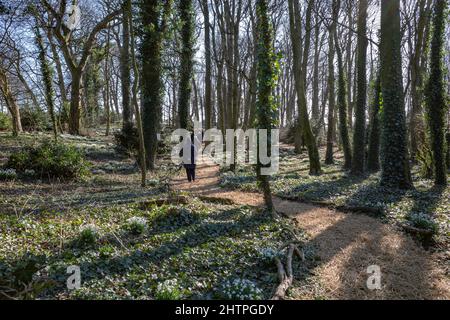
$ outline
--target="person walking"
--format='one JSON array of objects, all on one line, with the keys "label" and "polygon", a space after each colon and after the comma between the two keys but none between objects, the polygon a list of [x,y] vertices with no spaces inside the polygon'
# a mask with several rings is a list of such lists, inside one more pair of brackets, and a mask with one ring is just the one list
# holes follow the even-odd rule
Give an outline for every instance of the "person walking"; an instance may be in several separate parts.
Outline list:
[{"label": "person walking", "polygon": [[191,138],[186,140],[186,143],[181,151],[182,155],[183,163],[183,165],[186,171],[188,181],[191,182],[195,182],[196,178],[196,174],[197,158],[198,149],[195,143],[195,135],[191,134]]}]

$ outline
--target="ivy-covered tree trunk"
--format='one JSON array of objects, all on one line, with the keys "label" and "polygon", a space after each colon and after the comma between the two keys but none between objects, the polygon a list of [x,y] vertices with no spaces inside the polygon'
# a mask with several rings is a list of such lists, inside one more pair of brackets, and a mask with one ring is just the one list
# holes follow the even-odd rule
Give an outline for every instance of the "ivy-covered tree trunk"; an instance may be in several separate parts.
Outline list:
[{"label": "ivy-covered tree trunk", "polygon": [[161,77],[162,67],[162,46],[167,15],[171,7],[171,0],[166,0],[163,5],[161,0],[143,0],[140,4],[141,13],[142,31],[141,56],[142,62],[142,99],[143,113],[142,118],[145,143],[147,166],[149,170],[154,170],[156,159],[158,143],[157,138],[160,127],[162,98],[161,97],[162,81]]},{"label": "ivy-covered tree trunk", "polygon": [[371,113],[370,118],[369,139],[369,143],[367,164],[369,172],[376,172],[380,170],[380,122],[381,100],[381,81],[380,74],[378,74],[374,85],[372,101]]},{"label": "ivy-covered tree trunk", "polygon": [[447,149],[447,169],[450,170],[450,132],[448,132],[446,133]]},{"label": "ivy-covered tree trunk", "polygon": [[194,28],[194,23],[193,0],[184,0],[179,3],[179,15],[181,22],[181,41],[182,45],[180,61],[180,77],[178,107],[180,123],[180,128],[188,129],[189,121],[189,109],[192,90],[193,63],[194,53],[194,40],[193,38],[195,29]]},{"label": "ivy-covered tree trunk", "polygon": [[[334,37],[336,45],[336,50],[338,61],[338,97],[339,123],[339,128],[341,137],[345,160],[344,167],[345,170],[350,170],[352,162],[352,152],[350,142],[349,132],[348,127],[348,114],[347,97],[345,75],[345,71],[343,63],[343,57],[342,50],[340,47],[338,39],[337,31],[335,28],[334,33]],[[338,0],[338,4],[336,5],[340,5],[340,1]]]},{"label": "ivy-covered tree trunk", "polygon": [[99,115],[99,97],[101,89],[103,86],[102,80],[100,72],[100,64],[104,57],[102,52],[98,50],[94,50],[88,63],[87,63],[83,78],[84,84],[83,88],[84,90],[85,105],[84,110],[84,118],[87,124],[94,125]]},{"label": "ivy-covered tree trunk", "polygon": [[122,15],[122,20],[123,24],[122,33],[123,43],[121,48],[120,57],[121,82],[122,90],[123,123],[122,128],[123,132],[128,135],[132,133],[131,132],[133,127],[132,120],[132,114],[130,94],[131,81],[130,76],[131,65],[130,52],[130,25],[126,15],[127,8],[130,8],[129,3],[132,0],[125,0],[123,4]]},{"label": "ivy-covered tree trunk", "polygon": [[[267,0],[257,0],[256,4],[258,41],[257,42],[258,49],[257,58],[257,73],[258,77],[257,92],[257,105],[256,109],[257,117],[257,129],[266,129],[268,132],[268,150],[271,150],[270,146],[271,140],[271,129],[273,129],[277,121],[277,108],[273,94],[277,81],[277,76],[276,57],[274,53],[273,42],[273,34],[268,14],[268,7]],[[264,167],[260,160],[259,149],[261,147],[258,142],[258,153],[257,174],[260,186],[264,196],[266,206],[269,211],[274,211],[274,207],[272,199],[269,176],[260,174],[263,167]]]},{"label": "ivy-covered tree trunk", "polygon": [[447,185],[446,162],[445,119],[448,106],[446,104],[444,83],[443,64],[444,33],[445,29],[447,0],[436,0],[434,5],[433,24],[433,33],[431,45],[430,77],[425,92],[428,115],[428,125],[430,133],[431,147],[433,156],[435,184],[441,186]]},{"label": "ivy-covered tree trunk", "polygon": [[56,116],[55,117],[54,96],[54,92],[52,78],[53,78],[52,74],[53,74],[52,70],[47,58],[42,36],[40,32],[39,27],[36,27],[36,43],[38,47],[39,53],[39,58],[42,75],[44,84],[45,92],[45,98],[52,125],[55,141],[56,141],[58,136]]},{"label": "ivy-covered tree trunk", "polygon": [[402,189],[407,189],[412,187],[411,173],[408,160],[407,139],[402,77],[401,37],[400,22],[400,0],[381,0],[381,44],[380,48],[381,58],[381,77],[383,104],[382,117],[381,158],[382,174],[380,183],[384,186]]},{"label": "ivy-covered tree trunk", "polygon": [[357,93],[355,109],[355,117],[353,143],[352,174],[356,175],[360,175],[364,174],[365,156],[366,118],[367,82],[366,68],[367,58],[367,48],[368,44],[367,35],[367,20],[368,0],[360,0],[359,2],[357,48]]},{"label": "ivy-covered tree trunk", "polygon": [[306,75],[308,62],[311,30],[311,18],[314,0],[309,0],[306,16],[306,27],[305,42],[303,54],[303,60],[300,45],[300,32],[301,24],[299,5],[297,0],[289,0],[288,3],[289,9],[290,31],[293,53],[294,75],[298,100],[299,118],[298,122],[300,126],[303,139],[308,148],[308,152],[310,165],[310,174],[315,175],[322,174],[319,153],[314,135],[313,134],[310,123],[307,109],[306,88]]}]

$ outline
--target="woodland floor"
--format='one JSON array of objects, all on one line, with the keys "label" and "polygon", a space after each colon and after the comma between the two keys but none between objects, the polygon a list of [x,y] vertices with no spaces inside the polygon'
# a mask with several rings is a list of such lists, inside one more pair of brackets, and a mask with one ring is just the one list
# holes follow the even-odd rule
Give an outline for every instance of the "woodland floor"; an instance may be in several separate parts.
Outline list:
[{"label": "woodland floor", "polygon": [[[437,262],[439,257],[427,252],[408,236],[375,218],[360,214],[344,213],[303,203],[285,200],[275,197],[274,202],[277,212],[288,216],[295,221],[296,226],[305,232],[308,240],[306,245],[315,251],[314,261],[309,261],[309,273],[311,277],[297,283],[289,295],[293,299],[315,299],[320,296],[329,299],[429,299],[450,298],[450,283],[447,271],[440,268]],[[219,167],[208,163],[202,163],[199,168],[197,183],[186,182],[183,175],[175,179],[172,187],[177,190],[197,195],[206,199],[211,196],[216,202],[218,198],[228,199],[239,205],[263,206],[264,200],[261,194],[237,191],[228,191],[221,189],[219,181],[220,173]],[[369,291],[366,286],[367,274],[367,266],[378,265],[382,271],[382,290]]]},{"label": "woodland floor", "polygon": [[[277,248],[292,239],[289,231],[294,226],[297,236],[302,239],[305,262],[294,261],[295,282],[286,298],[293,299],[450,299],[449,242],[450,189],[434,190],[430,181],[416,179],[416,190],[400,194],[396,191],[376,189],[377,175],[355,181],[341,171],[338,152],[336,166],[325,167],[323,177],[307,176],[305,155],[296,156],[288,146],[282,149],[281,173],[272,180],[277,210],[289,218],[274,219],[261,208],[263,198],[257,191],[251,168],[243,167],[235,174],[227,173],[216,166],[204,163],[200,165],[196,184],[188,184],[180,172],[178,177],[166,158],[161,162],[157,172],[149,178],[149,188],[139,188],[139,173],[134,161],[116,152],[111,138],[96,136],[89,138],[63,137],[64,142],[78,145],[92,164],[90,177],[78,182],[44,181],[0,181],[0,291],[3,297],[54,299],[158,299],[158,285],[167,280],[178,279],[179,298],[194,299],[224,298],[220,291],[224,281],[238,278],[252,280],[262,291],[260,298],[270,298],[277,281],[276,266],[260,255],[266,248]],[[432,244],[425,249],[420,241],[403,232],[396,223],[410,223],[414,214],[428,214],[438,230]],[[49,137],[45,135],[25,135],[18,139],[0,133],[0,166],[4,163],[10,153]],[[99,226],[101,237],[94,246],[84,247],[77,243],[80,226],[88,223]],[[79,265],[82,271],[82,289],[74,291],[65,289],[66,269],[68,265]],[[131,236],[122,228],[130,217],[143,217],[149,222],[149,230],[141,236]],[[366,288],[367,268],[372,265],[380,265],[382,273],[382,290],[372,292]],[[344,213],[330,207],[372,205],[384,212],[382,218],[364,214]],[[184,196],[191,200],[186,204],[169,203],[159,206],[150,204],[152,199],[170,198],[174,195]],[[27,284],[26,288],[15,281],[19,276]],[[320,202],[320,206],[308,204]]]}]

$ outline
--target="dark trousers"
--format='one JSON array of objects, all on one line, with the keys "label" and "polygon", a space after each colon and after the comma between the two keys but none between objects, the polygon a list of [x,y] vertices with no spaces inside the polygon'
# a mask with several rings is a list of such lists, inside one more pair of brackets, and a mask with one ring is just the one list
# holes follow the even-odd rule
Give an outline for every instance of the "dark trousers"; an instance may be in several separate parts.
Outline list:
[{"label": "dark trousers", "polygon": [[194,167],[188,166],[190,167],[185,167],[187,175],[187,178],[189,182],[195,181],[196,169],[195,165]]}]

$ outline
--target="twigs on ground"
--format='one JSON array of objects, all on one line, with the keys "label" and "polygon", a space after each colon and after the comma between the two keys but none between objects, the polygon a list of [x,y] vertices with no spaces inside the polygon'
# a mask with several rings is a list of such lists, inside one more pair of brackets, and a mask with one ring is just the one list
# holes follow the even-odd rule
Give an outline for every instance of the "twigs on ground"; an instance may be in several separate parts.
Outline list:
[{"label": "twigs on ground", "polygon": [[294,249],[294,253],[299,257],[302,262],[304,262],[306,260],[305,257],[304,251],[299,249],[300,248],[296,247]]},{"label": "twigs on ground", "polygon": [[27,284],[22,284],[24,289],[20,291],[9,287],[4,286],[0,286],[0,299],[1,297],[2,296],[9,300],[20,300],[26,298],[29,294],[33,292],[35,284],[34,280],[31,283]]},{"label": "twigs on ground", "polygon": [[433,230],[417,228],[406,224],[399,223],[398,225],[406,232],[414,235],[418,235],[426,237],[432,237],[434,234]]},{"label": "twigs on ground", "polygon": [[8,294],[9,293],[13,293],[17,292],[17,291],[8,287],[6,287],[0,286],[0,295],[9,300],[18,300],[18,299]]},{"label": "twigs on ground", "polygon": [[124,244],[122,240],[113,232],[111,232],[111,233],[115,239],[119,244],[125,251],[129,252],[129,250]]},{"label": "twigs on ground", "polygon": [[291,243],[289,246],[285,266],[278,257],[275,260],[278,272],[278,278],[280,283],[277,287],[272,297],[272,300],[284,300],[288,290],[292,285],[294,280],[293,269],[292,265],[294,254],[298,256],[303,262],[305,258],[303,253],[296,245]]}]

